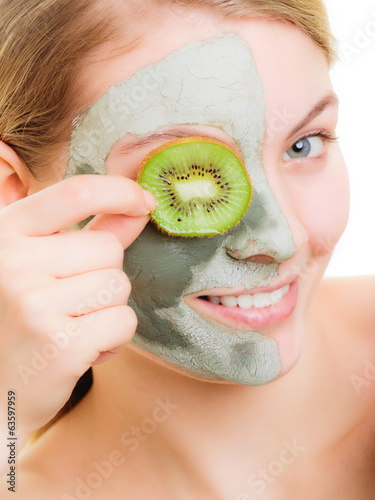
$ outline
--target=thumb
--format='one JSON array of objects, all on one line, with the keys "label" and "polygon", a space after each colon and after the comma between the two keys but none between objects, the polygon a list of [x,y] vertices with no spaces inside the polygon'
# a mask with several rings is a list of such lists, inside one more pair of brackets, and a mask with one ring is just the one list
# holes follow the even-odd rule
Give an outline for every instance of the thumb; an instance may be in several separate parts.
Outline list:
[{"label": "thumb", "polygon": [[150,215],[138,216],[129,216],[117,214],[111,214],[109,215],[99,215],[95,217],[85,226],[83,230],[108,231],[114,234],[120,241],[124,249],[128,248],[131,244],[139,235],[150,220]]}]

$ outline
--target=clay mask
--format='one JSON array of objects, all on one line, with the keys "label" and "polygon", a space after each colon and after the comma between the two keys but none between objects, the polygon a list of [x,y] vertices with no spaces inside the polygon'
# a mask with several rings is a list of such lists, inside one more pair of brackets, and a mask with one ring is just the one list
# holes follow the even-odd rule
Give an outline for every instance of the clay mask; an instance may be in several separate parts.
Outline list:
[{"label": "clay mask", "polygon": [[129,304],[137,313],[139,324],[132,343],[138,347],[153,353],[165,360],[210,380],[224,380],[247,385],[260,385],[272,381],[280,374],[282,366],[276,342],[256,331],[236,330],[204,320],[184,302],[184,295],[216,287],[232,287],[243,285],[248,289],[267,285],[277,272],[278,264],[253,264],[244,260],[247,256],[266,253],[279,262],[291,258],[295,249],[290,229],[273,196],[261,165],[261,150],[265,132],[263,88],[247,43],[234,33],[189,44],[171,54],[159,63],[146,67],[127,80],[112,88],[81,116],[71,137],[71,155],[67,176],[79,173],[105,173],[105,160],[114,144],[128,133],[140,136],[148,135],[164,127],[183,124],[219,127],[234,139],[240,147],[253,184],[253,197],[251,205],[239,224],[223,235],[200,238],[173,238],[162,234],[150,223],[135,242],[125,251],[124,269],[132,282],[133,289]]}]

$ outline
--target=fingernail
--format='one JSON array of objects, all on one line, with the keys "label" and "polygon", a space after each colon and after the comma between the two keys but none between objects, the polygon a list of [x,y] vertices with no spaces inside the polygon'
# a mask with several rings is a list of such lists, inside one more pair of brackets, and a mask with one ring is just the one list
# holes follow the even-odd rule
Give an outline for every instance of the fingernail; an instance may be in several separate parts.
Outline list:
[{"label": "fingernail", "polygon": [[156,202],[153,196],[149,191],[143,190],[145,201],[146,208],[150,211],[153,211],[156,207]]}]

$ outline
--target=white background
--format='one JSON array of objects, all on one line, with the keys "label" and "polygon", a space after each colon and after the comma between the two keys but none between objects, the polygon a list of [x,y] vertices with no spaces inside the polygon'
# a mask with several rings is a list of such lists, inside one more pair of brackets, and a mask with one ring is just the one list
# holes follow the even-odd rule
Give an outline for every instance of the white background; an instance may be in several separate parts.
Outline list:
[{"label": "white background", "polygon": [[325,0],[333,32],[338,41],[340,59],[331,72],[334,88],[340,99],[340,117],[337,132],[349,172],[351,188],[351,212],[348,226],[336,249],[326,273],[327,276],[342,276],[375,274],[375,124],[375,0]]}]

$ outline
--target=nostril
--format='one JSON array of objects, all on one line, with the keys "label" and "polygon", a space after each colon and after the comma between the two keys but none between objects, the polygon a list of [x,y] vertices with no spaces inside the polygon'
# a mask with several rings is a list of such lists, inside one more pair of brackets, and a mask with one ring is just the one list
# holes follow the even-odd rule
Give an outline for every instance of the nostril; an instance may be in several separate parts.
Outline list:
[{"label": "nostril", "polygon": [[257,264],[262,264],[266,265],[275,263],[275,259],[269,255],[259,254],[260,255],[256,255],[243,259],[247,262],[249,262]]},{"label": "nostril", "polygon": [[242,259],[242,255],[240,251],[236,250],[232,250],[226,247],[225,249],[229,256],[230,255],[232,258],[237,259]]},{"label": "nostril", "polygon": [[[225,245],[225,250],[228,254],[228,255],[237,260],[243,260],[247,258],[249,254],[253,256],[260,250],[257,247],[257,242],[252,239],[248,239],[243,242],[235,242],[238,244]],[[243,250],[238,250],[238,248],[243,248]]]},{"label": "nostril", "polygon": [[257,264],[262,264],[266,265],[275,263],[276,262],[275,258],[269,255],[265,254],[255,254],[248,257],[249,251],[242,252],[238,250],[233,250],[226,248],[227,253],[233,258],[237,260],[240,260]]}]

